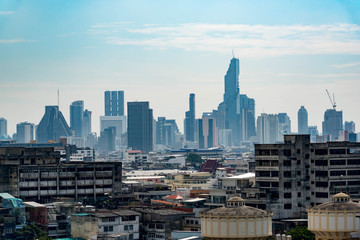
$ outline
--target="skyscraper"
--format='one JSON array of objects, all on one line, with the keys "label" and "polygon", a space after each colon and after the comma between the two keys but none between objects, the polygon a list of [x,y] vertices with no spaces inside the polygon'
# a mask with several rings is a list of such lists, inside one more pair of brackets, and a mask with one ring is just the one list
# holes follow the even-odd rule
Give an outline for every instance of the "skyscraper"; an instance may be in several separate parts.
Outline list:
[{"label": "skyscraper", "polygon": [[82,137],[83,136],[82,132],[83,128],[83,122],[84,106],[84,102],[79,100],[80,101],[74,101],[70,106],[70,126],[71,128],[74,132],[74,136],[78,137]]},{"label": "skyscraper", "polygon": [[124,114],[124,91],[105,91],[105,116],[123,116]]},{"label": "skyscraper", "polygon": [[239,88],[239,59],[232,58],[228,69],[226,74],[224,78],[225,88],[224,98],[225,110],[225,127],[232,130],[232,135],[234,145],[238,145],[240,141],[239,126],[239,118],[237,112],[238,108]]},{"label": "skyscraper", "polygon": [[344,127],[346,128],[344,129],[350,133],[354,133],[355,131],[355,123],[352,121],[348,122],[350,121],[345,121]]},{"label": "skyscraper", "polygon": [[300,106],[302,107],[298,110],[298,134],[307,134],[308,132],[308,115],[307,111],[304,106]]},{"label": "skyscraper", "polygon": [[83,137],[88,137],[91,133],[91,122],[92,122],[91,120],[92,112],[87,109],[86,109],[83,114],[83,120],[82,125],[83,129],[82,131]]},{"label": "skyscraper", "polygon": [[127,106],[128,114],[128,147],[136,150],[140,150],[144,152],[148,152],[152,151],[153,147],[153,111],[149,107],[149,102],[128,102]]},{"label": "skyscraper", "polygon": [[239,111],[239,123],[240,127],[239,132],[240,136],[239,140],[242,141],[248,141],[252,136],[256,136],[255,121],[255,100],[251,98],[249,98],[244,94],[240,94],[238,100],[239,100],[238,105],[240,110]]},{"label": "skyscraper", "polygon": [[186,116],[184,121],[185,137],[186,141],[196,141],[196,129],[195,110],[195,94],[193,93],[191,93],[189,97],[189,111],[186,112]]},{"label": "skyscraper", "polygon": [[324,120],[322,123],[322,133],[325,137],[325,135],[330,135],[331,137],[331,141],[336,141],[339,136],[339,131],[342,130],[343,130],[343,124],[342,111],[337,111],[334,109],[327,109],[325,113],[324,114]]},{"label": "skyscraper", "polygon": [[282,140],[281,137],[281,132],[280,134],[278,115],[274,114],[268,114],[262,113],[261,116],[258,116],[257,121],[257,138],[259,143],[262,144],[273,144],[278,142]]},{"label": "skyscraper", "polygon": [[291,132],[291,122],[290,117],[286,114],[288,113],[279,113],[278,116],[280,126],[280,130],[284,136],[284,134],[290,134]]},{"label": "skyscraper", "polygon": [[26,122],[22,122],[22,123],[17,124],[16,133],[16,137],[17,143],[28,143],[32,140],[34,140],[34,124]]},{"label": "skyscraper", "polygon": [[0,118],[0,137],[3,136],[7,135],[7,120],[4,118]]},{"label": "skyscraper", "polygon": [[208,117],[204,117],[201,119],[197,119],[197,140],[198,138],[197,144],[197,148],[199,149],[203,149],[210,148],[218,146],[218,136],[215,119],[213,118]]},{"label": "skyscraper", "polygon": [[45,113],[39,124],[36,129],[36,139],[38,143],[47,143],[49,140],[58,141],[60,137],[67,137],[72,135],[71,129],[69,127],[58,106],[45,106]]}]

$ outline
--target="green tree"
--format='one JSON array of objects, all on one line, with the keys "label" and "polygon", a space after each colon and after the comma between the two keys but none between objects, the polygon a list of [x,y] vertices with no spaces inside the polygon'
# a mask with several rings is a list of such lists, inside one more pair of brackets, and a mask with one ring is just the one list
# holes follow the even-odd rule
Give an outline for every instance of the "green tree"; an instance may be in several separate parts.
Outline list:
[{"label": "green tree", "polygon": [[22,229],[17,231],[16,234],[16,239],[19,240],[33,240],[37,239],[42,240],[50,240],[52,239],[48,237],[46,232],[44,231],[36,225],[34,224],[27,224],[29,225],[25,225]]},{"label": "green tree", "polygon": [[186,158],[186,162],[195,163],[202,163],[202,159],[200,155],[195,153],[189,153]]},{"label": "green tree", "polygon": [[295,228],[286,232],[287,235],[291,235],[292,236],[292,240],[315,240],[315,236],[312,232],[308,230],[306,226],[299,226]]}]

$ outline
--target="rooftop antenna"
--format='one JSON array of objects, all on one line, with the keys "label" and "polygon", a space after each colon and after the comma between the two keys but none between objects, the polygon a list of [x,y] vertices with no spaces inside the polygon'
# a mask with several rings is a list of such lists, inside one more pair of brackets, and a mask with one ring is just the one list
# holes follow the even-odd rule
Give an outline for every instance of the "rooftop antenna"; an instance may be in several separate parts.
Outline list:
[{"label": "rooftop antenna", "polygon": [[59,88],[57,91],[57,99],[58,97],[57,101],[58,99],[58,105],[57,103],[59,109]]},{"label": "rooftop antenna", "polygon": [[232,48],[232,52],[233,58],[235,58],[234,54],[234,50]]}]

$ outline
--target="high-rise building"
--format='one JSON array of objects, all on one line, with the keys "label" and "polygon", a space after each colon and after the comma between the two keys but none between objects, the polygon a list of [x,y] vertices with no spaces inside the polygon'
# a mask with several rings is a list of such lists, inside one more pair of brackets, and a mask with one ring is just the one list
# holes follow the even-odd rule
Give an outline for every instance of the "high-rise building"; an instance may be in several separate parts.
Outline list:
[{"label": "high-rise building", "polygon": [[100,131],[103,132],[106,128],[113,127],[115,132],[115,149],[118,150],[122,147],[120,146],[124,146],[126,145],[126,141],[127,121],[126,116],[122,115],[124,116],[100,116]]},{"label": "high-rise building", "polygon": [[352,121],[345,121],[344,127],[346,128],[344,130],[348,131],[350,133],[355,133],[355,123]]},{"label": "high-rise building", "polygon": [[275,143],[281,141],[281,134],[280,130],[279,125],[278,115],[274,114],[268,114],[262,113],[261,116],[258,116],[257,121],[257,138],[258,142],[262,144],[267,143]]},{"label": "high-rise building", "polygon": [[213,118],[208,117],[204,117],[201,119],[197,119],[197,140],[198,138],[197,144],[197,148],[199,149],[203,149],[210,148],[218,146],[218,135],[216,125],[216,120]]},{"label": "high-rise building", "polygon": [[136,150],[140,150],[144,152],[148,152],[152,151],[153,147],[153,111],[149,107],[149,102],[128,102],[127,106],[128,114],[128,147]]},{"label": "high-rise building", "polygon": [[327,109],[324,115],[324,120],[322,123],[322,134],[325,135],[330,135],[331,141],[336,141],[339,136],[339,131],[343,129],[343,124],[342,111],[337,111],[334,109]]},{"label": "high-rise building", "polygon": [[91,120],[92,112],[87,109],[86,109],[83,114],[83,124],[82,122],[83,129],[82,134],[83,132],[83,137],[88,137],[91,133],[91,125],[92,121]]},{"label": "high-rise building", "polygon": [[239,100],[238,105],[240,110],[239,111],[239,123],[240,127],[239,132],[241,141],[248,141],[252,136],[256,136],[255,121],[255,100],[251,98],[249,98],[244,94],[240,94],[238,100]]},{"label": "high-rise building", "polygon": [[34,140],[34,124],[26,122],[22,122],[22,123],[17,124],[16,133],[16,137],[17,143],[28,143],[32,140]]},{"label": "high-rise building", "polygon": [[319,134],[317,127],[318,126],[309,126],[308,129],[308,133],[310,134],[310,138],[311,142],[316,142],[316,138]]},{"label": "high-rise building", "polygon": [[239,89],[239,59],[232,58],[228,69],[226,74],[224,78],[225,88],[224,98],[225,110],[225,127],[232,130],[232,141],[235,145],[239,145],[240,140],[239,127],[238,107]]},{"label": "high-rise building", "polygon": [[0,137],[3,136],[7,135],[7,120],[4,118],[0,118]]},{"label": "high-rise building", "polygon": [[74,136],[78,137],[82,137],[83,136],[82,132],[83,128],[83,122],[84,106],[84,102],[79,100],[80,101],[74,101],[70,106],[70,126],[71,128],[74,132]]},{"label": "high-rise building", "polygon": [[105,116],[123,116],[124,114],[124,91],[105,91]]},{"label": "high-rise building", "polygon": [[52,141],[58,141],[60,137],[65,137],[72,136],[72,132],[67,123],[65,119],[58,106],[45,106],[45,113],[39,124],[36,129],[36,139],[38,143],[46,143],[51,140]]},{"label": "high-rise building", "polygon": [[280,130],[284,136],[284,134],[290,134],[291,132],[291,122],[290,117],[286,114],[288,113],[279,113],[278,116],[280,126]]},{"label": "high-rise building", "polygon": [[284,144],[255,144],[255,150],[256,174],[255,181],[260,193],[253,203],[260,205],[264,202],[263,209],[272,209],[274,213],[273,219],[300,218],[306,216],[306,206],[314,206],[329,201],[332,195],[341,192],[349,194],[352,198],[356,199],[360,197],[360,184],[359,180],[360,164],[360,153],[350,149],[360,149],[360,143],[338,142],[316,143],[310,143],[310,135],[284,135]]},{"label": "high-rise building", "polygon": [[98,149],[104,151],[114,151],[116,142],[115,143],[116,137],[116,128],[114,127],[109,127],[107,128],[106,128],[102,131],[101,132],[98,144],[100,144],[99,145]]},{"label": "high-rise building", "polygon": [[298,134],[307,134],[308,132],[308,113],[304,106],[300,106],[302,107],[298,110]]},{"label": "high-rise building", "polygon": [[185,137],[186,141],[196,141],[196,129],[195,110],[195,94],[193,93],[191,93],[189,97],[189,111],[186,112],[186,114],[184,122]]}]

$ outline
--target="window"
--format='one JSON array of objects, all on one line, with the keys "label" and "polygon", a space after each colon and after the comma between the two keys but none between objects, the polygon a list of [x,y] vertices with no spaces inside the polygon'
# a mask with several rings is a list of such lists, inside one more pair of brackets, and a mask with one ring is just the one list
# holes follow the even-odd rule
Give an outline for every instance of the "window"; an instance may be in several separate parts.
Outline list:
[{"label": "window", "polygon": [[344,149],[330,149],[330,154],[346,154],[346,150]]},{"label": "window", "polygon": [[287,178],[291,178],[291,171],[284,171],[284,177]]},{"label": "window", "polygon": [[328,198],[328,193],[326,192],[316,192],[315,196],[317,197],[315,198]]},{"label": "window", "polygon": [[287,193],[284,193],[284,198],[291,198],[292,196],[291,192]]},{"label": "window", "polygon": [[328,187],[328,182],[318,182],[318,181],[315,183],[316,187]]},{"label": "window", "polygon": [[124,225],[124,231],[128,231],[129,229],[128,230],[128,225]]},{"label": "window", "polygon": [[301,192],[299,192],[297,193],[298,197],[301,197]]},{"label": "window", "polygon": [[259,187],[270,187],[270,182],[259,182]]},{"label": "window", "polygon": [[273,187],[277,187],[275,188],[279,187],[279,183],[277,182],[272,182],[271,186]]},{"label": "window", "polygon": [[291,150],[283,150],[283,155],[286,156],[291,156]]},{"label": "window", "polygon": [[133,240],[134,239],[134,235],[132,234],[129,235],[129,240]]},{"label": "window", "polygon": [[136,216],[132,215],[133,216],[122,216],[122,221],[135,221],[136,220]]},{"label": "window", "polygon": [[292,209],[292,205],[290,204],[284,204],[284,209]]},{"label": "window", "polygon": [[328,150],[326,149],[315,149],[315,155],[327,155],[328,154]]},{"label": "window", "polygon": [[315,176],[318,177],[327,177],[328,175],[328,171],[315,171]]},{"label": "window", "polygon": [[344,170],[340,171],[330,171],[330,176],[339,176],[344,175],[342,176],[346,175],[346,171]]},{"label": "window", "polygon": [[291,161],[289,160],[284,160],[283,165],[287,167],[291,167]]},{"label": "window", "polygon": [[360,170],[349,170],[347,171],[348,175],[356,175],[360,176]]},{"label": "window", "polygon": [[328,161],[326,160],[316,160],[315,162],[315,166],[327,166],[328,165]]},{"label": "window", "polygon": [[330,160],[330,165],[346,165],[346,160]]},{"label": "window", "polygon": [[291,182],[284,182],[284,188],[291,188],[292,186]]},{"label": "window", "polygon": [[113,230],[113,226],[105,226],[104,228],[104,232],[112,232]]},{"label": "window", "polygon": [[348,159],[347,162],[348,165],[360,165],[360,159]]}]

